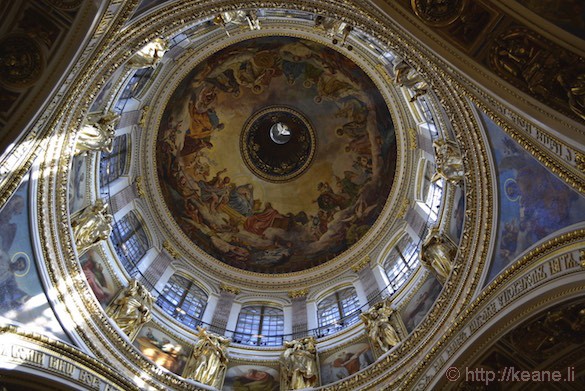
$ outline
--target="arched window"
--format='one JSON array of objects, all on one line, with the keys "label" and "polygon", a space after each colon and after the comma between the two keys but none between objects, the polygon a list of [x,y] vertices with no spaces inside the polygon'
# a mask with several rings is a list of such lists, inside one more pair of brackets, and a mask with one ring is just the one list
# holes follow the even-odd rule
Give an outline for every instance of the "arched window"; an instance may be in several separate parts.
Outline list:
[{"label": "arched window", "polygon": [[137,274],[137,270],[135,266],[146,253],[150,246],[141,222],[132,210],[114,224],[110,237],[118,255],[126,271],[133,277]]},{"label": "arched window", "polygon": [[284,315],[282,309],[264,305],[257,305],[253,306],[247,306],[242,308],[239,315],[233,341],[240,343],[249,345],[270,346],[278,346],[283,344],[284,322]]},{"label": "arched window", "polygon": [[132,76],[122,92],[118,101],[117,102],[115,107],[116,111],[121,112],[123,111],[125,106],[129,100],[140,95],[149,80],[154,72],[154,68],[148,67],[136,70]]},{"label": "arched window", "polygon": [[127,158],[128,142],[126,134],[114,138],[111,152],[106,152],[101,154],[100,165],[100,187],[105,187],[116,179],[125,174]]},{"label": "arched window", "polygon": [[192,281],[180,275],[174,274],[166,284],[156,302],[158,306],[164,310],[168,314],[184,324],[194,329],[200,324],[200,319],[205,309],[208,298],[207,294]]},{"label": "arched window", "polygon": [[436,222],[438,215],[438,211],[440,207],[443,191],[443,179],[439,179],[435,181],[432,180],[435,170],[435,166],[431,161],[426,161],[423,181],[422,194],[422,200],[418,202],[419,206],[427,213],[429,222]]},{"label": "arched window", "polygon": [[357,321],[359,313],[359,301],[355,290],[352,286],[335,292],[318,303],[317,308],[318,325],[320,329],[319,336],[327,335],[335,332]]},{"label": "arched window", "polygon": [[417,244],[413,242],[411,238],[406,236],[391,250],[383,264],[384,270],[389,281],[388,290],[390,294],[395,293],[407,280],[408,276],[410,276],[413,270],[419,265],[419,261]]}]

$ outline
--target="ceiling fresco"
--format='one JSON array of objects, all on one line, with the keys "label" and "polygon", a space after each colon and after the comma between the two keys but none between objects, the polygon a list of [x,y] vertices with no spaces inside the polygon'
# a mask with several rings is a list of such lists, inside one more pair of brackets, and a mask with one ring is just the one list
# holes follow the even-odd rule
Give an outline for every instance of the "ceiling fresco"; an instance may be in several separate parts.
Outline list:
[{"label": "ceiling fresco", "polygon": [[396,136],[388,107],[372,80],[352,61],[333,49],[305,39],[279,36],[257,38],[236,43],[215,53],[199,64],[183,79],[171,96],[164,111],[158,132],[156,159],[159,185],[166,204],[177,224],[196,246],[226,264],[249,271],[265,273],[286,273],[304,270],[326,262],[348,249],[366,233],[380,214],[392,186],[396,164]]}]

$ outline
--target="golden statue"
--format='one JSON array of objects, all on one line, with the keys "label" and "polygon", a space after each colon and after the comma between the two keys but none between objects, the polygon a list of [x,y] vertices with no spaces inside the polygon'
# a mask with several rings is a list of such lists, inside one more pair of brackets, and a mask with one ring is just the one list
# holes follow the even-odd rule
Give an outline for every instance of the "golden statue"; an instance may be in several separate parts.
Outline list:
[{"label": "golden statue", "polygon": [[456,248],[449,239],[445,238],[439,231],[437,227],[431,229],[423,243],[420,254],[420,259],[422,264],[434,273],[439,281],[444,284],[452,270],[453,266],[452,263],[457,251]]},{"label": "golden statue", "polygon": [[[353,29],[353,27],[345,22],[338,20],[334,18],[318,15],[315,19],[315,26],[316,28],[324,30],[328,36],[332,38],[333,45],[339,42],[337,38],[339,36],[341,36],[341,41],[340,46],[344,46],[346,42],[349,35]],[[349,50],[353,49],[348,45]]]},{"label": "golden statue", "polygon": [[465,171],[464,172],[463,160],[459,149],[454,142],[443,139],[437,139],[433,144],[435,150],[436,172],[432,179],[433,182],[441,178],[446,180],[451,183],[456,184],[464,179]]},{"label": "golden statue", "polygon": [[373,344],[377,345],[384,353],[400,342],[400,338],[394,327],[390,323],[390,317],[394,312],[390,307],[386,301],[374,305],[367,311],[359,315],[360,316],[368,333],[368,335]]},{"label": "golden statue", "polygon": [[393,61],[394,82],[399,86],[406,88],[415,94],[410,98],[410,102],[413,102],[421,96],[425,95],[428,92],[429,88],[428,84],[423,80],[418,72],[417,72],[407,63],[403,59],[396,57]]},{"label": "golden statue", "polygon": [[118,114],[112,112],[108,112],[98,117],[97,119],[88,121],[89,122],[82,126],[78,133],[75,154],[77,155],[93,151],[111,152],[112,148],[112,143],[115,136],[115,126],[120,117]]},{"label": "golden statue", "polygon": [[243,11],[242,9],[237,11],[229,11],[223,12],[219,14],[214,17],[213,22],[216,25],[224,27],[227,35],[230,36],[229,32],[227,29],[227,25],[232,24],[239,25],[243,25],[247,24],[250,30],[261,30],[260,22],[258,18],[258,14],[256,10]]},{"label": "golden statue", "polygon": [[160,61],[166,52],[169,48],[168,42],[160,38],[156,38],[147,44],[137,52],[129,59],[128,64],[131,68],[138,69],[150,67],[155,67]]},{"label": "golden statue", "polygon": [[141,326],[151,319],[151,309],[153,301],[152,295],[147,291],[145,287],[136,280],[132,279],[126,288],[121,291],[116,299],[107,309],[107,313],[116,323],[123,332],[132,340],[138,332]]},{"label": "golden statue", "polygon": [[97,199],[94,205],[87,206],[78,216],[73,219],[71,224],[78,253],[80,254],[90,247],[102,240],[106,240],[110,235],[112,228],[112,216],[105,213],[107,209],[107,204],[101,199]]},{"label": "golden statue", "polygon": [[318,368],[316,360],[316,341],[314,337],[307,337],[303,338],[284,343],[285,349],[280,358],[282,374],[286,384],[286,389],[300,389],[309,388],[317,386],[318,380]]},{"label": "golden statue", "polygon": [[199,340],[195,346],[192,355],[183,372],[183,377],[193,379],[201,383],[218,388],[220,388],[228,363],[227,350],[230,340],[224,337],[210,333],[204,328],[197,326]]},{"label": "golden statue", "polygon": [[583,119],[585,119],[585,73],[581,73],[572,78],[568,77],[562,73],[557,76],[557,80],[563,87],[566,91],[569,105],[572,111]]}]

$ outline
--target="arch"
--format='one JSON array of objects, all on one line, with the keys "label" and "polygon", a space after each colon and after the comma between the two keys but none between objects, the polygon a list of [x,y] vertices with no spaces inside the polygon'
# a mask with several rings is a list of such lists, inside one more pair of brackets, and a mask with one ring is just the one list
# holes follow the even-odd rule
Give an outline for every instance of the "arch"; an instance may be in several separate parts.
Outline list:
[{"label": "arch", "polygon": [[175,273],[170,277],[156,301],[156,304],[166,313],[180,322],[193,329],[200,325],[202,316],[205,310],[208,299],[208,293],[201,287],[191,279],[179,273]]},{"label": "arch", "polygon": [[133,277],[138,272],[137,265],[150,247],[150,241],[142,220],[135,211],[130,211],[119,220],[115,222],[112,228],[112,232],[110,238],[120,261],[127,272]]},{"label": "arch", "polygon": [[334,333],[350,324],[356,323],[359,318],[360,308],[358,296],[356,290],[353,286],[348,286],[336,290],[332,293],[317,303],[318,336],[321,337]]},{"label": "arch", "polygon": [[239,313],[235,331],[233,338],[234,342],[250,345],[267,346],[282,346],[284,337],[284,309],[273,306],[272,303],[258,303],[260,304],[242,306]]}]

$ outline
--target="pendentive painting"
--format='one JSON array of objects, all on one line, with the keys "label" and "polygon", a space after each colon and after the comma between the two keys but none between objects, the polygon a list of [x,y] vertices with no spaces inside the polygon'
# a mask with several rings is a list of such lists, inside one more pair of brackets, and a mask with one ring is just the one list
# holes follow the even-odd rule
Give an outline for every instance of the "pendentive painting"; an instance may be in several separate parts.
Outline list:
[{"label": "pendentive painting", "polygon": [[515,260],[523,252],[536,244],[542,239],[560,229],[585,220],[585,198],[554,175],[514,141],[499,127],[484,114],[483,121],[486,127],[496,166],[499,212],[500,218],[496,240],[496,248],[486,283],[490,281],[501,271]]},{"label": "pendentive painting", "polygon": [[30,219],[29,175],[27,175],[17,190],[0,210],[0,318],[9,319],[11,324],[21,324],[36,332],[48,333],[56,337],[69,342],[69,339],[64,332],[56,318],[49,304],[40,279],[32,246]]},{"label": "pendentive painting", "polygon": [[144,325],[136,337],[133,343],[141,352],[144,356],[152,361],[156,364],[172,372],[180,375],[182,372],[191,353],[191,347],[158,329],[154,323],[150,322]]},{"label": "pendentive painting", "polygon": [[364,339],[349,344],[332,352],[324,352],[319,354],[320,360],[321,385],[329,384],[345,378],[352,375],[365,368],[374,362],[374,356],[370,344]]},{"label": "pendentive painting", "polygon": [[258,364],[242,364],[236,363],[232,365],[230,364],[226,373],[222,390],[225,391],[279,391],[279,372],[277,368],[267,366]]},{"label": "pendentive painting", "polygon": [[159,185],[167,206],[181,230],[203,251],[226,264],[245,270],[264,273],[285,273],[299,271],[322,264],[346,250],[366,234],[384,208],[394,179],[397,153],[394,126],[384,98],[367,74],[354,62],[333,49],[315,42],[293,37],[262,37],[237,43],[219,51],[195,67],[178,86],[166,105],[158,132],[156,159]]}]

